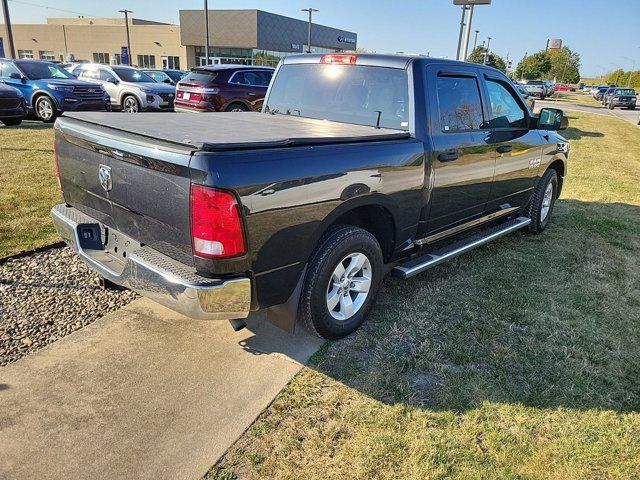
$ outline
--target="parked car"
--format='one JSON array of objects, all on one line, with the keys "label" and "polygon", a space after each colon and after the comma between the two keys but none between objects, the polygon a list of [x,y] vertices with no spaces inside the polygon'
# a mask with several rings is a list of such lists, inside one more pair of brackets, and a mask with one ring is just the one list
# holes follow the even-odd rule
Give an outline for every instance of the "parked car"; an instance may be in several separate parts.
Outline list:
[{"label": "parked car", "polygon": [[619,88],[619,87],[609,91],[604,98],[604,105],[612,110],[616,107],[620,107],[632,110],[636,109],[636,101],[637,99],[635,90],[630,88]]},{"label": "parked car", "polygon": [[557,82],[554,86],[554,90],[556,91],[567,92],[572,91],[572,89],[569,85],[565,84],[557,84]]},{"label": "parked car", "polygon": [[535,107],[535,98],[531,95],[528,92],[524,86],[517,84],[516,87],[522,96],[525,101],[525,102],[532,113]]},{"label": "parked car", "polygon": [[163,83],[175,86],[177,82],[174,81],[171,76],[168,75],[165,71],[157,69],[143,69],[143,72],[150,76],[153,80],[159,83]]},{"label": "parked car", "polygon": [[601,101],[604,94],[610,87],[606,86],[600,86],[598,87],[597,87],[593,94],[593,98],[597,100]]},{"label": "parked car", "polygon": [[0,82],[0,122],[7,126],[18,126],[27,115],[27,107],[25,98],[21,91],[16,88],[5,85]]},{"label": "parked car", "polygon": [[78,78],[96,81],[102,84],[111,97],[111,104],[113,108],[132,113],[143,111],[172,111],[174,107],[175,87],[157,82],[143,71],[129,66],[110,66],[95,64],[81,64],[72,71]]},{"label": "parked car", "polygon": [[539,80],[528,80],[525,85],[525,88],[529,94],[542,100],[544,100],[547,95],[547,90],[545,85],[543,81]]},{"label": "parked car", "polygon": [[[168,117],[77,114],[60,118],[56,126],[56,169],[65,201],[52,210],[54,224],[61,237],[105,280],[132,289],[186,315],[197,319],[229,319],[237,330],[251,311],[265,310],[277,325],[292,330],[297,319],[324,338],[344,338],[365,321],[387,270],[404,280],[476,247],[524,227],[534,234],[544,231],[552,215],[555,200],[561,193],[569,152],[568,141],[556,132],[568,126],[562,110],[543,108],[538,116],[533,116],[508,78],[500,71],[487,66],[419,56],[356,54],[305,54],[282,58],[260,113],[226,113]],[[90,124],[91,143],[83,141]]]},{"label": "parked car", "polygon": [[195,68],[178,83],[176,93],[176,110],[208,112],[222,112],[259,111],[262,107],[264,97],[275,69],[268,67],[264,67],[229,65],[216,65]]},{"label": "parked car", "polygon": [[168,75],[174,82],[176,84],[190,72],[182,70],[174,69],[163,69],[165,70],[161,70]]},{"label": "parked car", "polygon": [[544,83],[546,87],[546,96],[550,96],[554,95],[555,91],[555,86],[554,82],[548,81],[544,81]]},{"label": "parked car", "polygon": [[599,91],[596,95],[596,100],[600,101],[604,106],[605,104],[605,100],[606,96],[615,91],[615,87],[610,87],[606,89],[601,91]]},{"label": "parked car", "polygon": [[8,59],[0,59],[0,81],[21,91],[25,97],[28,111],[44,122],[53,122],[57,116],[66,111],[91,110],[110,110],[109,94],[98,84],[79,80],[58,65],[47,61],[23,59],[18,60]]}]

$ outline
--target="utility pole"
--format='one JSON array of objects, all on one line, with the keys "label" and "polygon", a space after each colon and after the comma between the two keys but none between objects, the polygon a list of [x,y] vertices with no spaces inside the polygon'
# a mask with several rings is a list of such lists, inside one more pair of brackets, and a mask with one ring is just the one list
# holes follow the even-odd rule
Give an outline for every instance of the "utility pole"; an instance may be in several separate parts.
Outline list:
[{"label": "utility pole", "polygon": [[205,27],[205,54],[206,58],[205,65],[208,65],[210,61],[209,44],[210,46],[209,29],[208,0],[204,0]]},{"label": "utility pole", "polygon": [[464,30],[466,13],[467,8],[466,4],[461,7],[462,13],[460,24],[459,35],[457,49],[456,59],[460,61],[460,55],[462,43],[463,34]]},{"label": "utility pole", "polygon": [[307,46],[307,52],[305,53],[311,53],[311,34],[312,20],[312,16],[313,12],[319,12],[319,10],[318,10],[311,7],[305,9],[301,9],[301,11],[309,12],[308,13],[308,25]]},{"label": "utility pole", "polygon": [[477,44],[477,40],[479,32],[479,30],[475,30],[474,42],[472,52],[476,49]]},{"label": "utility pole", "polygon": [[10,18],[8,4],[8,0],[2,0],[3,11],[5,22],[8,41],[9,55],[10,53],[11,58],[16,59],[15,49]]},{"label": "utility pole", "polygon": [[126,32],[127,38],[127,46],[129,62],[129,67],[130,65],[131,67],[133,58],[131,50],[130,35],[129,27],[128,14],[133,12],[127,9],[123,9],[125,10],[119,10],[119,13],[123,13],[125,17]]},{"label": "utility pole", "polygon": [[547,39],[546,43],[545,52],[547,52],[549,48],[550,39]]},{"label": "utility pole", "polygon": [[488,60],[490,43],[492,37],[488,37],[487,46],[486,50],[484,54],[484,59],[483,64],[485,64],[486,65]]},{"label": "utility pole", "polygon": [[464,61],[466,61],[468,54],[468,48],[470,37],[472,21],[474,9],[475,4],[471,4],[469,8],[469,15],[466,27],[465,41],[463,50],[462,59]]}]

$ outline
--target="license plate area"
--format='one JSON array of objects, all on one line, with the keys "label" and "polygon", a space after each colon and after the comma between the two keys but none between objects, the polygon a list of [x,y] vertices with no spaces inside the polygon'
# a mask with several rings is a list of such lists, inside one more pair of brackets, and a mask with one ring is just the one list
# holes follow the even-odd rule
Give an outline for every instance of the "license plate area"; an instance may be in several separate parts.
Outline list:
[{"label": "license plate area", "polygon": [[140,249],[143,245],[141,243],[111,228],[105,227],[105,242],[104,246],[105,252],[117,260],[122,263],[126,263],[128,256],[133,252]]},{"label": "license plate area", "polygon": [[190,100],[190,98],[191,94],[188,92],[184,92],[183,95],[183,99],[186,100]]}]

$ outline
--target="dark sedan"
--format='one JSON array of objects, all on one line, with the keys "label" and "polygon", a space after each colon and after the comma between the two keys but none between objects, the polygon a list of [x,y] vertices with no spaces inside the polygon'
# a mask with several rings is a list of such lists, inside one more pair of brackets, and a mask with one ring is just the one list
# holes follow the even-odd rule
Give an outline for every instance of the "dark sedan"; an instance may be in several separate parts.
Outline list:
[{"label": "dark sedan", "polygon": [[218,112],[261,111],[263,100],[274,72],[274,68],[231,65],[215,65],[195,68],[177,84],[175,103],[175,110],[209,112]]},{"label": "dark sedan", "polygon": [[0,122],[8,126],[16,126],[20,124],[27,114],[27,108],[24,95],[17,89],[0,83]]}]

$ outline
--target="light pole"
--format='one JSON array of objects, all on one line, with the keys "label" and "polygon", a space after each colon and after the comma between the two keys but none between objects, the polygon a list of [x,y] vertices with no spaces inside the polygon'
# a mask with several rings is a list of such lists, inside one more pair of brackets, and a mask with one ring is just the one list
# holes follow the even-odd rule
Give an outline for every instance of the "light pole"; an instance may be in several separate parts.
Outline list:
[{"label": "light pole", "polygon": [[461,6],[462,14],[460,24],[458,43],[457,50],[456,59],[460,61],[460,54],[462,42],[463,34],[465,23],[466,11],[468,7],[465,5]]},{"label": "light pole", "polygon": [[476,49],[477,44],[477,40],[479,32],[479,30],[475,30],[474,42],[472,52]]},{"label": "light pole", "polygon": [[209,41],[209,20],[208,11],[209,13],[208,4],[208,0],[204,0],[205,27],[205,54],[206,58],[205,65],[208,65],[210,60],[209,47],[210,42]]},{"label": "light pole", "polygon": [[12,31],[10,17],[9,13],[8,0],[2,0],[3,11],[5,22],[7,35],[8,39],[8,43],[9,51],[11,58],[15,59],[16,57]]},{"label": "light pole", "polygon": [[132,56],[130,39],[130,35],[128,18],[128,14],[133,12],[127,9],[123,9],[125,10],[119,10],[119,13],[123,13],[125,17],[126,32],[127,38],[127,43],[128,61],[129,59],[128,65],[131,66],[132,64]]},{"label": "light pole", "polygon": [[631,83],[631,80],[635,70],[635,60],[631,58],[624,56],[620,57],[631,62],[632,63],[632,67],[627,83],[627,87],[629,87]]},{"label": "light pole", "polygon": [[301,9],[301,11],[309,12],[308,13],[308,25],[307,46],[307,52],[305,53],[311,53],[311,36],[312,16],[313,12],[318,12],[320,11],[311,7],[310,7],[305,9]]},{"label": "light pole", "polygon": [[488,37],[487,46],[484,56],[484,62],[482,62],[486,65],[488,60],[490,43],[492,37]]}]

